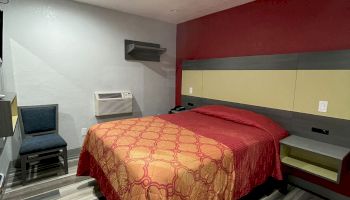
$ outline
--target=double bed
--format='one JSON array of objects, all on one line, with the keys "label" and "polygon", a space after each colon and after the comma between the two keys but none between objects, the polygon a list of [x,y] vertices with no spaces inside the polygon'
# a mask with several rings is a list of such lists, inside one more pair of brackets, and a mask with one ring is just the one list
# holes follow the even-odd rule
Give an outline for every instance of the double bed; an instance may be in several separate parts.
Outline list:
[{"label": "double bed", "polygon": [[170,115],[162,115],[120,120],[98,124],[91,127],[85,139],[79,161],[77,175],[94,177],[97,181],[101,191],[108,200],[117,199],[212,199],[238,199],[249,193],[253,188],[263,183],[270,177],[277,179],[282,179],[279,151],[279,140],[287,136],[287,132],[277,124],[268,118],[250,111],[220,106],[203,106],[192,110]]}]

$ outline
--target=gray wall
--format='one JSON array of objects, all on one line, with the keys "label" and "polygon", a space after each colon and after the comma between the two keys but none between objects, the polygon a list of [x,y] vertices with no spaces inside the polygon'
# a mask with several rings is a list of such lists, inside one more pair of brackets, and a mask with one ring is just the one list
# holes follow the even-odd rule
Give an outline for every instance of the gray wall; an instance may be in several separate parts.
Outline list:
[{"label": "gray wall", "polygon": [[[18,94],[19,105],[26,105],[58,103],[60,107],[60,134],[67,140],[70,149],[80,147],[81,143],[81,128],[90,126],[95,123],[93,100],[93,92],[97,90],[107,91],[129,89],[133,92],[135,98],[134,115],[150,115],[164,113],[174,105],[176,33],[175,25],[110,10],[73,2],[58,0],[54,1],[44,0],[11,0],[9,5],[4,6],[5,16],[5,46],[4,69],[9,68],[8,72],[13,74],[13,78],[5,78],[5,87],[9,90],[15,90]],[[129,39],[159,43],[168,50],[161,58],[161,62],[132,62],[124,60],[124,39]]]},{"label": "gray wall", "polygon": [[[174,106],[175,82],[176,30],[176,25],[115,11],[78,3],[68,0],[11,0],[9,4],[0,6],[4,13],[4,62],[2,66],[5,90],[17,92],[19,105],[29,105],[58,103],[60,107],[60,133],[68,143],[70,149],[80,147],[83,139],[81,129],[92,125],[98,122],[94,115],[93,92],[130,89],[135,97],[133,116],[150,115],[166,113],[170,107]],[[161,57],[161,63],[151,62],[124,61],[124,39],[128,39],[158,43],[167,48],[167,52]],[[15,158],[18,150],[19,133],[7,140],[6,147],[0,158],[1,165],[0,170],[2,169],[3,161]]]}]

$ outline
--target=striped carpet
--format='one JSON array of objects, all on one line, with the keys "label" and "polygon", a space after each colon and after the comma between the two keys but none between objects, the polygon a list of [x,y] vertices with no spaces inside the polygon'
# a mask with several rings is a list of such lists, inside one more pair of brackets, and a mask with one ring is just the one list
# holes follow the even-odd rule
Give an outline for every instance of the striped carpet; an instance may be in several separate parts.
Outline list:
[{"label": "striped carpet", "polygon": [[[3,200],[17,200],[21,199],[26,200],[78,200],[76,199],[82,200],[105,199],[99,190],[95,180],[89,177],[75,177],[79,155],[79,151],[71,151],[69,157],[69,174],[64,174],[62,166],[55,160],[47,160],[30,166],[31,175],[30,174],[28,183],[24,186],[21,185],[20,176],[21,174],[20,169],[18,169],[13,166],[9,169],[5,192],[3,195]],[[284,195],[277,191],[272,192],[269,196],[253,197],[243,198],[254,200],[254,199],[269,200],[322,200],[321,198],[295,187],[289,186],[287,195]]]}]

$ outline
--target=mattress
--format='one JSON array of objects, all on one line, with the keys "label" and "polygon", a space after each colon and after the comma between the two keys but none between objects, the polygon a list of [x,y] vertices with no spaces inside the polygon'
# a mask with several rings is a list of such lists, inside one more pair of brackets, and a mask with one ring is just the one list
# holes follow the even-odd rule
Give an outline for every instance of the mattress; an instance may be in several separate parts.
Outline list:
[{"label": "mattress", "polygon": [[282,179],[279,155],[279,140],[287,136],[287,132],[274,122],[266,117],[249,111],[221,106],[205,106],[177,114],[153,116],[113,121],[94,125],[89,130],[84,142],[79,161],[77,175],[94,177],[97,181],[101,191],[107,199],[234,199],[238,199],[248,193],[254,187],[263,183],[269,176],[278,179]]}]

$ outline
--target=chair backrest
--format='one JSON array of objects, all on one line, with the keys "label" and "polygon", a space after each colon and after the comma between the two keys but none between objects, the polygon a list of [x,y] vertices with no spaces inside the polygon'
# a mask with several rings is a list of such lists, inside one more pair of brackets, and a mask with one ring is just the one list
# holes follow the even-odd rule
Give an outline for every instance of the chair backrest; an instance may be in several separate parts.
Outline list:
[{"label": "chair backrest", "polygon": [[53,104],[51,105],[45,105],[27,106],[23,106],[19,107],[19,111],[20,125],[22,134],[27,135],[29,134],[36,135],[51,133],[58,133],[58,106],[57,104]]}]

